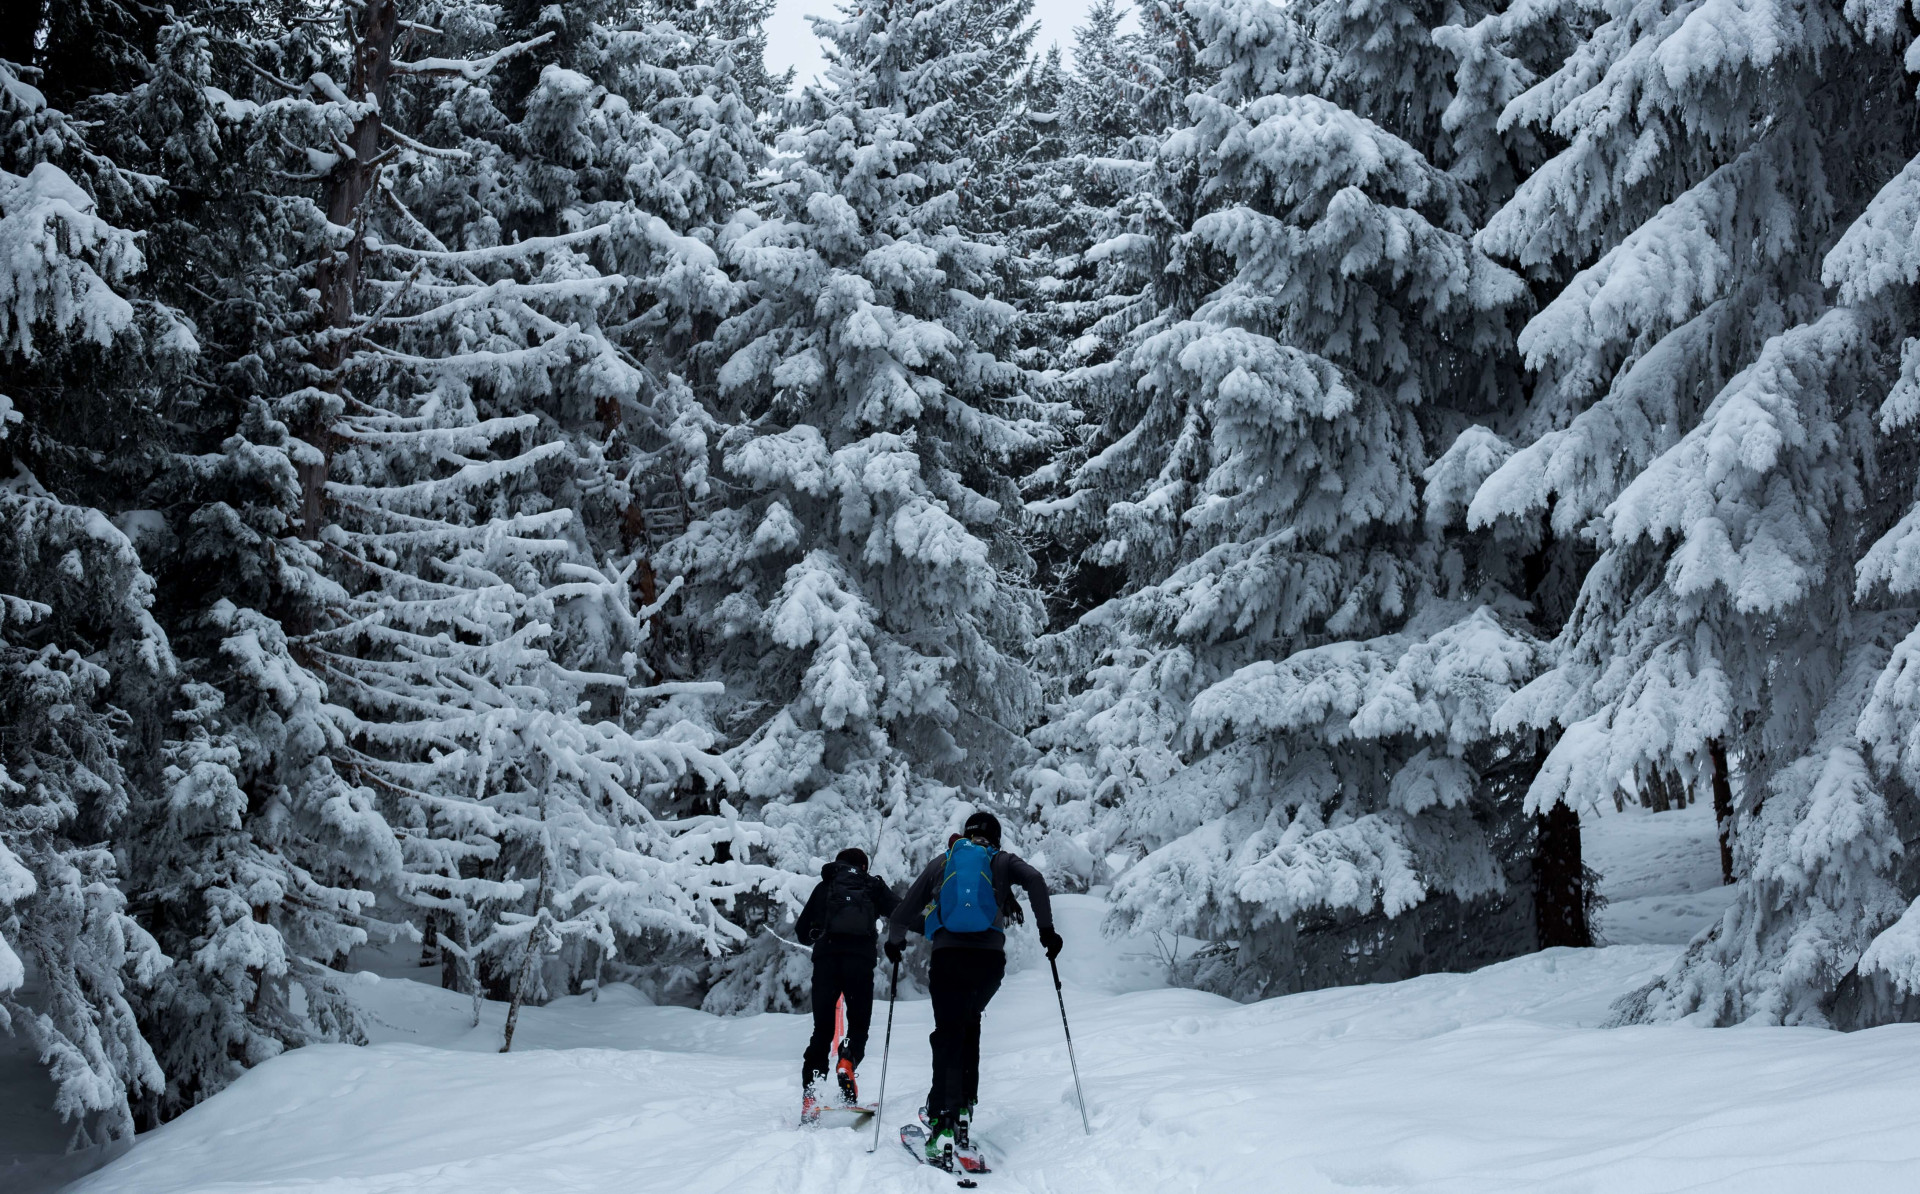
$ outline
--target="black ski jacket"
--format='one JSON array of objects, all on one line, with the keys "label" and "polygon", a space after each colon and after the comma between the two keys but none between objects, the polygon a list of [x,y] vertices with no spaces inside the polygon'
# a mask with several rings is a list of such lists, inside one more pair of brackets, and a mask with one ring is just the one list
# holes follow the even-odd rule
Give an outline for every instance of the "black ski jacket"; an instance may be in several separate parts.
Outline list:
[{"label": "black ski jacket", "polygon": [[824,921],[831,882],[837,872],[857,871],[857,867],[831,860],[822,867],[821,880],[809,897],[796,923],[795,932],[800,944],[812,946],[815,953],[856,954],[863,953],[870,958],[876,956],[878,941],[877,921],[890,916],[899,901],[883,880],[870,875],[865,876],[877,915],[876,922],[864,936],[826,934]]},{"label": "black ski jacket", "polygon": [[[1018,918],[1018,908],[1012,889],[1016,883],[1027,891],[1037,927],[1043,933],[1053,929],[1049,892],[1041,873],[1011,852],[999,850],[988,865],[998,905],[993,928],[976,932],[965,933],[939,929],[931,940],[932,949],[957,948],[1005,950],[1004,925],[1010,908]],[[935,897],[944,875],[947,854],[943,850],[903,893],[889,921],[889,941],[904,941],[909,929],[923,933],[927,906]]]}]

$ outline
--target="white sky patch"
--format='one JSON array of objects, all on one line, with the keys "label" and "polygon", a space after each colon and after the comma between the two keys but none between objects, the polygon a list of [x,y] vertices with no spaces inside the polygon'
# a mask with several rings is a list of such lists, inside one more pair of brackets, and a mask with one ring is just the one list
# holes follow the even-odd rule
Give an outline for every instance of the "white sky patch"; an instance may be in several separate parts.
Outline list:
[{"label": "white sky patch", "polygon": [[[810,15],[832,16],[838,11],[834,0],[780,0],[768,24],[769,37],[767,53],[768,67],[776,73],[790,66],[796,67],[796,84],[801,86],[825,71],[826,64],[818,42],[806,17]],[[1035,49],[1043,53],[1048,45],[1057,42],[1067,56],[1071,55],[1073,31],[1083,21],[1089,0],[1036,0],[1033,13],[1041,28],[1035,42]]]}]

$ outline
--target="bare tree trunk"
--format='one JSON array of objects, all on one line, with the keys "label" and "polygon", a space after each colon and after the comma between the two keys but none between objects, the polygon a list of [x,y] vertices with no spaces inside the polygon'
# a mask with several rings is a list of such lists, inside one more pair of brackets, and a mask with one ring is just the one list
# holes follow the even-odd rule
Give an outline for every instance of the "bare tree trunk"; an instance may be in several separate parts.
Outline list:
[{"label": "bare tree trunk", "polygon": [[1655,768],[1648,776],[1643,792],[1643,803],[1654,812],[1667,812],[1673,808],[1670,787],[1663,769]]},{"label": "bare tree trunk", "polygon": [[501,1053],[510,1052],[519,1012],[524,1003],[526,990],[531,977],[543,926],[541,918],[544,911],[547,886],[547,866],[543,861],[536,897],[534,922],[529,932],[521,966],[515,978],[505,1025]]},{"label": "bare tree trunk", "polygon": [[1734,884],[1733,835],[1734,831],[1733,810],[1730,775],[1723,741],[1716,739],[1709,743],[1709,752],[1713,767],[1712,783],[1714,796],[1714,809],[1718,834],[1724,886]]},{"label": "bare tree trunk", "polygon": [[1535,815],[1535,890],[1537,939],[1541,949],[1557,946],[1590,947],[1594,943],[1587,915],[1586,873],[1582,857],[1581,829],[1578,813],[1565,803],[1555,803],[1548,811]]},{"label": "bare tree trunk", "polygon": [[[247,1014],[258,1017],[262,1012],[267,988],[267,975],[265,967],[248,967],[247,972],[254,982],[253,993],[247,1004]],[[251,906],[251,919],[258,924],[270,924],[271,905],[266,904],[256,904]]]},{"label": "bare tree trunk", "polygon": [[[355,41],[350,97],[369,102],[369,111],[357,120],[323,187],[323,201],[329,223],[355,230],[346,247],[329,251],[319,264],[315,277],[325,308],[325,328],[337,334],[325,338],[313,362],[328,375],[324,387],[337,393],[343,383],[339,371],[349,352],[348,337],[337,333],[355,324],[354,299],[364,255],[363,208],[380,169],[384,135],[381,113],[387,107],[395,41],[400,27],[396,0],[367,0]],[[320,460],[295,465],[301,485],[301,514],[304,537],[317,538],[325,520],[324,496],[333,447],[329,413],[322,410],[298,433],[320,453]]]},{"label": "bare tree trunk", "polygon": [[463,905],[458,911],[448,913],[439,938],[446,943],[440,950],[442,970],[441,981],[443,989],[460,991],[470,997],[472,1004],[472,1026],[478,1026],[483,1001],[476,967],[471,952],[471,934],[468,923],[468,912]]}]

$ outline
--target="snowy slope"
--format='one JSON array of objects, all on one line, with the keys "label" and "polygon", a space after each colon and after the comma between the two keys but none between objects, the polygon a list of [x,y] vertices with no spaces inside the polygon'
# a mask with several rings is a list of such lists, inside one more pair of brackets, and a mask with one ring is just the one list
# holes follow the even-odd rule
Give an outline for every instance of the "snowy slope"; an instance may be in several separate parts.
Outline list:
[{"label": "snowy slope", "polygon": [[[1919,1168],[1920,1026],[1847,1035],[1801,1030],[1595,1029],[1609,1001],[1669,963],[1670,945],[1551,951],[1470,974],[1317,992],[1245,1006],[1188,990],[1140,989],[1152,966],[1142,945],[1097,941],[1098,901],[1066,897],[1068,996],[1097,1135],[1082,1138],[1051,988],[1042,969],[1015,974],[989,1011],[981,1129],[1005,1159],[990,1188],[1007,1192],[1420,1190],[1572,1192],[1910,1190]],[[682,1008],[649,1006],[627,987],[528,1011],[513,1055],[497,1054],[499,1007],[468,1031],[463,999],[412,981],[363,977],[388,1041],[367,1049],[319,1046],[268,1063],[76,1187],[87,1194],[294,1190],[343,1194],[522,1191],[774,1191],[778,1194],[952,1189],[952,1178],[916,1166],[890,1138],[871,1156],[866,1134],[791,1127],[804,1022],[789,1015],[720,1019]],[[909,1117],[928,1081],[925,1002],[898,1006],[888,1128]]]},{"label": "snowy slope", "polygon": [[1622,944],[1649,943],[1683,944],[1724,913],[1736,889],[1722,885],[1718,843],[1711,805],[1695,803],[1684,809],[1653,813],[1634,805],[1619,813],[1609,808],[1582,814],[1583,860],[1602,875],[1601,890],[1610,902],[1599,914],[1595,927],[1603,942]]}]

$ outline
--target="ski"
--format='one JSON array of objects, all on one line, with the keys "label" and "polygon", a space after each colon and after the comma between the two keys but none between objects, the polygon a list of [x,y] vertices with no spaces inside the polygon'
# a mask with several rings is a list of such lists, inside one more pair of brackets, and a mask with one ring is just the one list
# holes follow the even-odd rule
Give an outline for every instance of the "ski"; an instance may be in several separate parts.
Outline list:
[{"label": "ski", "polygon": [[[860,1127],[877,1112],[877,1107],[852,1101],[856,1097],[851,1079],[846,1076],[837,1076],[836,1081],[839,1097],[848,1101],[834,1102],[820,1101],[810,1108],[804,1105],[800,1125],[806,1127],[818,1125],[832,1118],[836,1126],[844,1121],[845,1126]],[[848,1047],[846,1001],[843,995],[836,1003],[834,1035],[828,1058],[829,1073],[838,1071],[840,1057],[844,1055]]]},{"label": "ski", "polygon": [[986,1162],[985,1153],[976,1145],[964,1150],[955,1150],[950,1167],[926,1158],[925,1147],[928,1134],[926,1128],[919,1123],[904,1125],[900,1130],[900,1137],[903,1147],[921,1163],[966,1177],[993,1172]]},{"label": "ski", "polygon": [[951,1171],[951,1167],[927,1158],[925,1151],[927,1136],[926,1128],[916,1123],[903,1126],[900,1130],[901,1144],[919,1163]]},{"label": "ski", "polygon": [[824,1105],[810,1114],[803,1111],[800,1126],[807,1127],[819,1125],[860,1127],[877,1112],[877,1107],[868,1105]]}]

